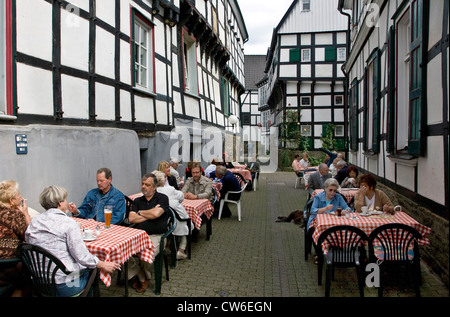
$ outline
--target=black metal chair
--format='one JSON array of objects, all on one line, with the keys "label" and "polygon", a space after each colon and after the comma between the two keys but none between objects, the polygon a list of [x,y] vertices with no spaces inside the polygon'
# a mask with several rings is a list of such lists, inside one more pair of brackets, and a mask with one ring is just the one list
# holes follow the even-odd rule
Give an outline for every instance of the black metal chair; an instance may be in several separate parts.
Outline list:
[{"label": "black metal chair", "polygon": [[[55,278],[56,274],[58,270],[62,271],[64,274],[69,275],[75,273],[69,271],[61,261],[45,249],[35,245],[27,243],[23,243],[18,246],[17,251],[18,256],[24,263],[32,278],[33,286],[33,291],[37,296],[46,297],[57,297],[58,295]],[[74,295],[74,297],[86,297],[91,289],[92,288],[94,297],[99,297],[98,276],[98,272],[97,267],[93,269],[85,269],[80,271],[79,274],[83,274],[85,272],[90,272],[90,276],[87,285],[81,293]]]},{"label": "black metal chair", "polygon": [[172,239],[170,244],[171,250],[171,259],[172,263],[176,263],[176,252],[177,248],[175,238],[174,240],[172,234],[177,224],[176,213],[169,207],[169,214],[167,226],[168,229],[165,234],[162,235],[159,247],[159,252],[154,261],[155,281],[155,294],[159,296],[161,292],[162,278],[162,272],[163,260],[165,264],[166,276],[166,280],[170,280],[169,279],[168,256],[165,250],[165,239]]},{"label": "black metal chair", "polygon": [[377,263],[380,268],[380,285],[378,289],[378,293],[379,297],[383,297],[384,275],[388,267],[406,267],[406,271],[412,276],[416,297],[420,297],[421,274],[420,261],[420,254],[417,240],[423,237],[418,231],[411,227],[403,224],[391,223],[376,228],[369,236],[369,259],[371,263]]},{"label": "black metal chair", "polygon": [[[334,271],[335,267],[356,267],[360,296],[364,298],[364,271],[362,267],[365,263],[366,255],[364,243],[368,241],[368,236],[361,230],[353,226],[341,225],[343,226],[335,226],[324,231],[320,236],[316,246],[316,250],[318,257],[318,284],[321,285],[322,279],[323,262],[326,261],[326,275],[325,296],[330,297],[330,291],[331,281],[334,276]],[[328,253],[324,254],[322,248],[324,243]]]},{"label": "black metal chair", "polygon": [[309,218],[311,209],[313,201],[313,199],[309,199],[305,205],[304,210],[304,236],[305,242],[304,240],[305,245],[304,250],[305,248],[305,261],[308,261],[308,256],[311,252],[313,240],[312,242],[312,236],[314,232],[315,228],[314,227],[308,228],[307,229],[307,225]]},{"label": "black metal chair", "polygon": [[[12,284],[7,284],[5,285],[0,285],[0,297],[10,297],[14,290],[14,285]],[[17,264],[21,260],[18,258],[14,258],[10,259],[0,259],[0,270],[4,269],[6,267]]]}]

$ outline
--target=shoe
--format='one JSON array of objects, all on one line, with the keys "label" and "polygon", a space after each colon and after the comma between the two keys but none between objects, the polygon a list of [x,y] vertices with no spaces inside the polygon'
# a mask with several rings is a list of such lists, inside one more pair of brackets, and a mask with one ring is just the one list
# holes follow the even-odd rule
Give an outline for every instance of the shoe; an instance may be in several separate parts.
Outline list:
[{"label": "shoe", "polygon": [[147,289],[149,284],[149,280],[145,279],[145,281],[143,282],[141,282],[141,286],[135,290],[139,293],[144,293],[146,289]]},{"label": "shoe", "polygon": [[141,287],[141,283],[138,278],[135,278],[131,285],[133,289],[137,290],[138,289]]},{"label": "shoe", "polygon": [[187,258],[187,255],[184,253],[180,251],[178,251],[177,254],[176,258],[179,260],[183,260]]}]

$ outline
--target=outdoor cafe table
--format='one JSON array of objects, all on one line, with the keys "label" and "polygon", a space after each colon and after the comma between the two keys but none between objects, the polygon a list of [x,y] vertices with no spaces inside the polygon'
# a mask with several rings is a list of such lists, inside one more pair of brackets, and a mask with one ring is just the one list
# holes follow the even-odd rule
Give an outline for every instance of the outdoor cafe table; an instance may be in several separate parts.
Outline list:
[{"label": "outdoor cafe table", "polygon": [[[350,202],[355,195],[359,189],[357,188],[341,188],[340,192],[339,193],[346,199],[347,203],[351,203]],[[325,190],[323,189],[316,189],[311,196],[311,198],[314,198],[315,195]]]},{"label": "outdoor cafe table", "polygon": [[[87,248],[93,255],[97,256],[100,260],[108,262],[113,262],[121,264],[125,264],[132,255],[138,255],[141,260],[153,264],[155,248],[148,234],[143,230],[135,229],[118,225],[113,225],[109,228],[104,228],[104,223],[89,219],[73,218],[84,227],[83,228],[95,229],[99,224],[101,232],[97,239],[93,241],[85,242]],[[108,288],[111,284],[111,275],[100,270],[100,279]],[[128,294],[127,286],[124,293]],[[124,280],[128,281],[126,275]]]},{"label": "outdoor cafe table", "polygon": [[251,171],[244,169],[232,168],[234,169],[228,169],[228,171],[239,174],[247,181],[252,181]]},{"label": "outdoor cafe table", "polygon": [[389,215],[385,214],[368,216],[362,216],[358,213],[351,213],[351,215],[356,216],[356,219],[348,218],[344,216],[339,217],[330,213],[318,214],[312,222],[310,226],[315,228],[312,238],[316,245],[320,236],[324,231],[334,226],[341,225],[348,225],[356,227],[360,229],[368,235],[379,226],[391,223],[398,223],[407,225],[417,230],[422,235],[422,239],[418,240],[420,245],[426,245],[430,243],[428,236],[431,232],[431,228],[428,227],[421,224],[404,212],[397,211],[394,215]]}]

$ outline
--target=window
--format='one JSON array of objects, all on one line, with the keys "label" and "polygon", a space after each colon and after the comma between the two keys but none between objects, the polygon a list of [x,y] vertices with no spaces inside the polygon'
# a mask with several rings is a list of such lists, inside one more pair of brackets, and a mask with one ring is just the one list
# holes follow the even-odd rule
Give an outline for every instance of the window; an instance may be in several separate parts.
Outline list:
[{"label": "window", "polygon": [[351,150],[356,151],[358,150],[358,140],[359,136],[358,123],[359,108],[358,97],[359,99],[358,92],[358,80],[355,78],[351,85],[350,94],[350,113],[349,117],[350,121],[350,146]]},{"label": "window", "polygon": [[408,148],[409,113],[409,109],[408,105],[409,101],[409,82],[410,64],[409,45],[410,39],[409,14],[405,14],[400,20],[397,25],[397,87],[398,85],[397,98],[398,102],[396,112],[397,112],[395,125],[397,130],[396,136],[395,147],[396,151],[401,151]]},{"label": "window", "polygon": [[311,60],[311,50],[309,49],[302,49],[301,52],[301,61],[304,62],[310,62]]},{"label": "window", "polygon": [[301,135],[304,136],[309,136],[313,135],[311,133],[311,125],[301,125]]},{"label": "window", "polygon": [[133,48],[134,52],[133,56],[134,72],[133,77],[134,83],[134,87],[150,92],[154,92],[154,72],[153,31],[153,27],[151,23],[145,19],[142,15],[135,11],[134,18],[133,43],[134,43]]},{"label": "window", "polygon": [[302,10],[305,11],[310,11],[310,0],[303,0],[303,5]]},{"label": "window", "polygon": [[311,97],[301,97],[301,105],[304,106],[310,106],[311,104]]},{"label": "window", "polygon": [[344,47],[339,47],[341,48],[337,48],[337,61],[345,61],[346,59],[346,48]]},{"label": "window", "polygon": [[344,135],[344,126],[342,125],[336,125],[335,128],[335,137],[343,137]]},{"label": "window", "polygon": [[379,124],[380,108],[380,97],[379,80],[380,76],[379,57],[380,51],[376,49],[369,58],[366,70],[364,83],[365,85],[365,119],[366,123],[364,133],[364,150],[373,152],[374,153],[378,153],[379,149],[379,143],[380,139],[379,130],[380,122]]},{"label": "window", "polygon": [[343,96],[341,95],[337,95],[334,98],[335,100],[334,104],[337,105],[342,105],[344,104],[343,100]]},{"label": "window", "polygon": [[188,34],[184,29],[183,32],[183,54],[184,60],[183,58],[184,64],[184,87],[185,91],[198,96],[198,87],[197,66],[196,43],[196,39]]},{"label": "window", "polygon": [[395,83],[396,90],[390,89],[388,125],[388,150],[392,153],[408,154],[417,156],[424,155],[426,140],[424,133],[426,129],[426,121],[424,117],[425,105],[423,94],[424,90],[423,74],[426,74],[427,63],[423,61],[423,34],[427,34],[427,30],[423,30],[424,26],[423,0],[412,0],[408,9],[399,17],[395,24],[396,28],[390,33],[389,46],[390,61],[389,70],[389,83]]}]

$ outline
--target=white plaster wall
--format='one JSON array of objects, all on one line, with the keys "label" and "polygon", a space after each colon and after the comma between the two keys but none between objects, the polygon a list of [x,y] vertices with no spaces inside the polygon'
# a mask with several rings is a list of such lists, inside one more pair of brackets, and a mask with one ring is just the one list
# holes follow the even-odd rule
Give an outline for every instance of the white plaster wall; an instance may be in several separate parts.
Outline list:
[{"label": "white plaster wall", "polygon": [[[2,125],[0,129],[0,162],[0,174],[2,179],[13,179],[19,182],[21,194],[27,199],[27,204],[41,213],[43,209],[39,204],[39,195],[47,185],[60,185],[68,190],[68,200],[80,205],[88,190],[96,187],[96,171],[103,166],[112,169],[113,179],[112,184],[126,195],[138,192],[140,188],[140,162],[139,143],[136,133],[130,130],[99,128],[33,125],[23,127]],[[17,155],[15,148],[15,134],[27,134],[28,140],[28,155]]]},{"label": "white plaster wall", "polygon": [[110,78],[114,78],[115,76],[114,70],[115,48],[115,42],[114,35],[98,27],[96,29],[96,57],[95,55],[96,63],[96,73],[104,76]]},{"label": "white plaster wall", "polygon": [[418,193],[423,196],[433,200],[445,206],[445,183],[443,168],[444,164],[443,157],[444,159],[443,146],[443,136],[427,137],[427,146],[426,153],[431,154],[426,157],[420,157],[418,160]]},{"label": "white plaster wall", "polygon": [[135,95],[135,116],[139,122],[154,123],[154,114],[153,101],[149,101],[149,99],[145,98]]},{"label": "white plaster wall", "polygon": [[[72,13],[67,12],[66,10],[61,10],[61,17],[62,21],[61,25],[61,61],[62,65],[85,71],[89,71],[89,22]],[[64,23],[63,21],[71,21],[68,23]]]},{"label": "white plaster wall", "polygon": [[17,18],[16,22],[17,30],[17,51],[49,61],[52,61],[52,5],[45,1],[40,1],[18,0],[16,3],[16,12]]},{"label": "white plaster wall", "polygon": [[24,64],[18,63],[17,66],[17,101],[19,109],[19,114],[53,115],[53,77],[51,72],[37,68],[32,67]]},{"label": "white plaster wall", "polygon": [[280,65],[280,77],[297,77],[297,66],[295,65]]},{"label": "white plaster wall", "polygon": [[64,117],[69,118],[85,119],[89,119],[89,85],[87,80],[85,80],[65,75],[61,75],[62,89],[62,106],[64,113]]},{"label": "white plaster wall", "polygon": [[106,85],[100,83],[96,83],[96,92],[95,97],[96,103],[95,108],[96,110],[97,120],[115,120],[115,94],[114,87]]}]

